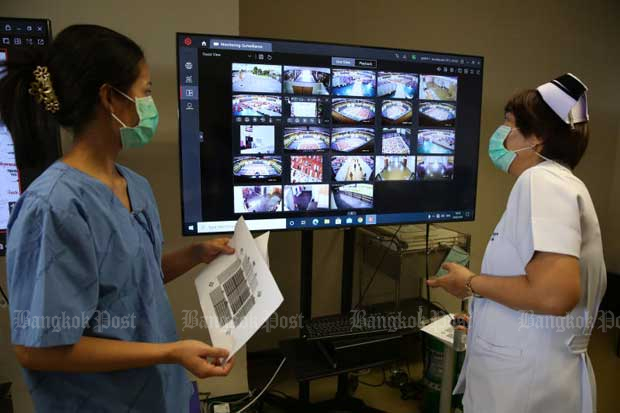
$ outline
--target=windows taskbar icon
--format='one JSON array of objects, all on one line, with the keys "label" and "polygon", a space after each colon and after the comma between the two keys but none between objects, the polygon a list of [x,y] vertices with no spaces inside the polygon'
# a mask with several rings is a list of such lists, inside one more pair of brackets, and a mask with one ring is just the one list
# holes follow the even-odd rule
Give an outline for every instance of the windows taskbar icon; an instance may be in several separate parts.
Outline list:
[{"label": "windows taskbar icon", "polygon": [[374,215],[353,215],[345,217],[322,217],[298,219],[287,219],[288,228],[299,227],[330,227],[346,225],[376,225],[377,221],[377,217]]}]

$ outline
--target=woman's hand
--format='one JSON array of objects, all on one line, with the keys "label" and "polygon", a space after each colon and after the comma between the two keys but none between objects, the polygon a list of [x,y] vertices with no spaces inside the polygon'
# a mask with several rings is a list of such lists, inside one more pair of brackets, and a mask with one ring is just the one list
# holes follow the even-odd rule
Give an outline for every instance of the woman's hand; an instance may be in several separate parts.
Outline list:
[{"label": "woman's hand", "polygon": [[235,250],[228,245],[230,238],[218,238],[216,239],[210,240],[195,244],[195,251],[197,255],[199,262],[208,264],[214,260],[218,256],[222,253],[227,254],[233,254]]},{"label": "woman's hand", "polygon": [[470,290],[466,287],[466,283],[470,276],[474,275],[474,273],[464,266],[454,263],[445,263],[441,267],[449,272],[443,276],[428,280],[427,283],[430,287],[434,288],[441,287],[450,294],[458,298],[462,299],[470,295]]},{"label": "woman's hand", "polygon": [[180,364],[198,378],[205,378],[215,376],[224,376],[228,375],[232,368],[234,363],[233,359],[229,360],[225,365],[222,365],[223,361],[228,357],[229,353],[226,349],[215,348],[197,340],[182,340],[171,344],[170,355],[170,361],[176,364]]}]

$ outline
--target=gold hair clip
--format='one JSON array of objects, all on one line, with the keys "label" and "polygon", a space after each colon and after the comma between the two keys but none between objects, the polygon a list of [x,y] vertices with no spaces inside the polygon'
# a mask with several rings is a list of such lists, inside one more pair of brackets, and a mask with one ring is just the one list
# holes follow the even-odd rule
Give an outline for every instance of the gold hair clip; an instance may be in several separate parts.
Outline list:
[{"label": "gold hair clip", "polygon": [[29,93],[34,96],[38,103],[42,103],[47,111],[54,113],[58,112],[60,108],[60,104],[52,86],[50,75],[47,66],[38,66],[33,72],[35,80],[30,85]]}]

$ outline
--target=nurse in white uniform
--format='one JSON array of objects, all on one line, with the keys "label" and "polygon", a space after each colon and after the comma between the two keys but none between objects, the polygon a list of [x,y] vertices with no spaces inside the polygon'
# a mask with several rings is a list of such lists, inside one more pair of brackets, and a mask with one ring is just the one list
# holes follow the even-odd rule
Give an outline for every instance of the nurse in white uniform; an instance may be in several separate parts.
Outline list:
[{"label": "nurse in white uniform", "polygon": [[537,88],[519,93],[509,101],[505,109],[505,123],[494,132],[489,145],[489,156],[498,168],[518,178],[509,197],[505,212],[491,237],[483,261],[480,275],[456,264],[447,264],[448,275],[429,281],[431,287],[440,287],[460,298],[471,295],[467,357],[454,393],[465,392],[463,403],[466,413],[513,413],[570,412],[591,413],[596,411],[596,392],[595,379],[587,351],[588,342],[606,286],[606,275],[599,224],[593,203],[586,187],[572,172],[586,149],[588,138],[588,116],[585,85],[572,74],[566,74]]}]

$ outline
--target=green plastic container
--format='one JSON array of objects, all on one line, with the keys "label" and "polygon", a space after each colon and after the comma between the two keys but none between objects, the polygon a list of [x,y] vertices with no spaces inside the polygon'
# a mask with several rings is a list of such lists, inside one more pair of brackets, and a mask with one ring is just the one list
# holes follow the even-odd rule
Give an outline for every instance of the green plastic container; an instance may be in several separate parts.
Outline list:
[{"label": "green plastic container", "polygon": [[[440,391],[443,374],[443,365],[444,349],[445,345],[439,340],[427,334],[424,354],[426,369],[423,376],[423,383],[425,387],[422,400],[422,413],[438,413],[440,402]],[[460,371],[462,367],[465,353],[462,352],[455,355],[455,365],[453,383],[456,384]],[[459,407],[462,409],[462,395],[456,395],[452,397],[452,408]]]}]

